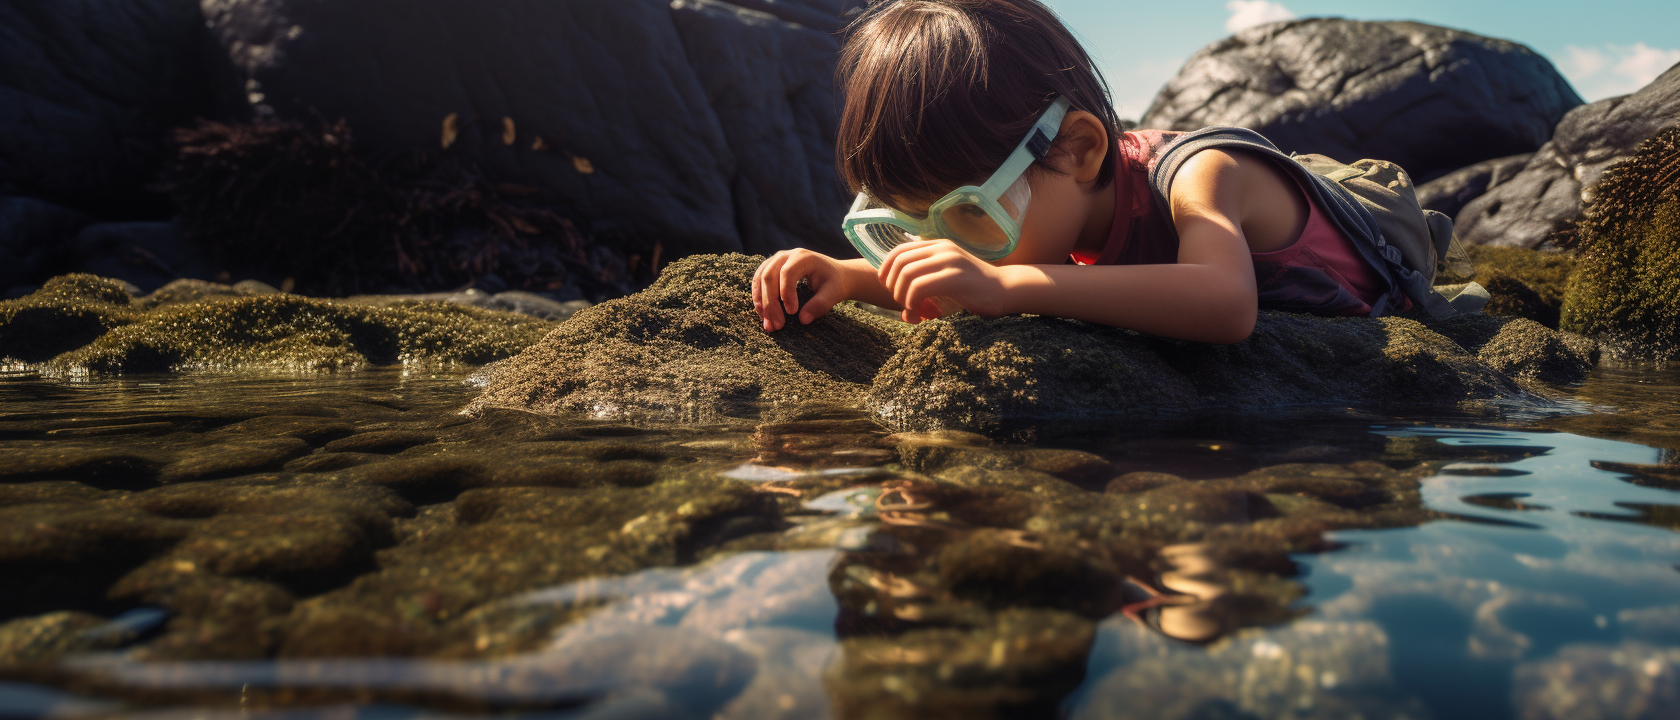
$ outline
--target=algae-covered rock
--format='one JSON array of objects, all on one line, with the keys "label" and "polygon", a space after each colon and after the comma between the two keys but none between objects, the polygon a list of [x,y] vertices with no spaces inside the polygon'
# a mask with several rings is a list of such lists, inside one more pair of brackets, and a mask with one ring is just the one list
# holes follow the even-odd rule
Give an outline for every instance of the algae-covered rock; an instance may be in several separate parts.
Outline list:
[{"label": "algae-covered rock", "polygon": [[1549,328],[1558,328],[1561,306],[1569,277],[1576,265],[1576,258],[1572,254],[1539,251],[1518,247],[1472,246],[1466,249],[1476,268],[1474,279],[1487,289],[1491,297],[1483,312],[1487,314],[1528,318]]},{"label": "algae-covered rock", "polygon": [[1557,384],[1576,384],[1585,380],[1589,370],[1597,364],[1599,350],[1597,342],[1577,334],[1552,330],[1530,319],[1479,314],[1465,314],[1432,323],[1432,328],[1475,354],[1478,360],[1504,375],[1523,381],[1538,381]]},{"label": "algae-covered rock", "polygon": [[130,306],[130,297],[120,282],[77,273],[51,279],[38,291],[22,298],[0,302],[0,359],[10,358],[27,362],[40,362],[88,344],[115,328],[133,322],[137,314]]},{"label": "algae-covered rock", "polygon": [[118,282],[87,275],[70,275],[50,280],[40,291],[20,299],[0,302],[0,357],[41,364],[59,373],[114,373],[204,369],[252,369],[294,371],[350,369],[379,364],[481,364],[508,357],[536,341],[554,324],[525,316],[437,302],[401,302],[377,306],[193,281],[172,284],[145,298],[133,300]]},{"label": "algae-covered rock", "polygon": [[1526,395],[1515,383],[1448,339],[1409,319],[1326,319],[1266,311],[1262,313],[1251,338],[1240,344],[1226,346],[1164,340],[1133,332],[1054,318],[1012,317],[990,321],[971,316],[921,324],[902,343],[902,350],[883,367],[871,390],[868,402],[877,415],[895,429],[992,428],[1007,418],[1088,417],[1138,412],[1179,412],[1209,407],[1260,409],[1299,405],[1416,403],[1451,407],[1467,401],[1519,400]]},{"label": "algae-covered rock", "polygon": [[1603,340],[1613,352],[1671,360],[1680,357],[1680,125],[1665,130],[1643,143],[1633,156],[1606,171],[1577,228],[1573,244],[1580,257],[1577,271],[1571,278],[1562,307],[1562,327]]},{"label": "algae-covered rock", "polygon": [[844,304],[807,326],[794,322],[773,334],[763,331],[751,302],[749,282],[760,259],[733,254],[691,257],[668,266],[658,281],[645,291],[583,310],[534,346],[489,370],[486,391],[469,409],[512,407],[547,412],[579,412],[598,417],[645,417],[680,420],[718,416],[755,416],[761,407],[813,403],[856,405],[877,369],[895,349],[892,322]]},{"label": "algae-covered rock", "polygon": [[[1231,346],[1176,341],[1065,319],[1021,315],[989,320],[969,315],[924,322],[913,329],[845,304],[808,326],[793,325],[769,334],[761,329],[748,292],[754,257],[696,256],[674,264],[648,291],[585,310],[519,356],[489,368],[486,392],[468,408],[474,412],[497,407],[671,420],[755,416],[769,408],[818,403],[865,406],[894,430],[968,429],[995,432],[1012,420],[1187,412],[1212,407],[1269,410],[1292,406],[1397,404],[1439,407],[1535,400],[1517,380],[1578,381],[1591,359],[1543,326],[1525,331],[1523,342],[1504,342],[1495,364],[1421,323],[1405,318],[1324,318],[1273,312],[1262,313],[1250,339]],[[1078,474],[1077,462],[1059,472]]]}]

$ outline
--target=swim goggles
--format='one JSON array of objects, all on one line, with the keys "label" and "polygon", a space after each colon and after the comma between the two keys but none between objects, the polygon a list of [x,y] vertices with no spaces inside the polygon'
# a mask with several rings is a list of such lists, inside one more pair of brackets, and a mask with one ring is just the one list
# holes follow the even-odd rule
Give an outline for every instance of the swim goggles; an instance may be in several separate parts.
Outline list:
[{"label": "swim goggles", "polygon": [[843,233],[864,258],[878,269],[895,246],[917,239],[948,239],[982,260],[994,261],[1009,255],[1019,242],[1020,227],[1032,195],[1024,171],[1048,152],[1071,103],[1065,98],[1057,98],[997,171],[980,186],[961,186],[931,205],[926,216],[918,217],[899,211],[872,197],[866,188],[858,194],[842,224]]}]

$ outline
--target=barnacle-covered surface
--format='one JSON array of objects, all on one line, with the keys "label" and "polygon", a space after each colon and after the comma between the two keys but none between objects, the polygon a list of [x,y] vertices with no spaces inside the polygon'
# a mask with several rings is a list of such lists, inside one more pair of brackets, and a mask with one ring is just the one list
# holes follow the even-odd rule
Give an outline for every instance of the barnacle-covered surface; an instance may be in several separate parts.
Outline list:
[{"label": "barnacle-covered surface", "polygon": [[1680,125],[1661,132],[1641,145],[1634,155],[1609,169],[1597,185],[1570,242],[1580,259],[1569,284],[1562,308],[1562,327],[1603,340],[1615,354],[1669,360],[1680,357]]}]

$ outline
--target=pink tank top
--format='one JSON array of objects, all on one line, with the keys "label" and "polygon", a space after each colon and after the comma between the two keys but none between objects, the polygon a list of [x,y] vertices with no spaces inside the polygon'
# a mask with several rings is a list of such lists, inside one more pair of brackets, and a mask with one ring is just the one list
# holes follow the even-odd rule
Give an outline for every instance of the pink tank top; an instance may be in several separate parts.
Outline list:
[{"label": "pink tank top", "polygon": [[[1299,237],[1289,246],[1272,252],[1251,253],[1261,308],[1339,316],[1365,316],[1371,313],[1374,302],[1383,295],[1384,285],[1379,275],[1364,261],[1350,239],[1340,232],[1303,188],[1309,204],[1309,217]],[[1176,230],[1157,208],[1149,190],[1149,174],[1161,149],[1181,133],[1153,130],[1123,132],[1117,144],[1121,162],[1115,171],[1116,211],[1108,240],[1097,257],[1073,252],[1072,261],[1083,265],[1130,264],[1164,264],[1177,262],[1178,242]]]}]

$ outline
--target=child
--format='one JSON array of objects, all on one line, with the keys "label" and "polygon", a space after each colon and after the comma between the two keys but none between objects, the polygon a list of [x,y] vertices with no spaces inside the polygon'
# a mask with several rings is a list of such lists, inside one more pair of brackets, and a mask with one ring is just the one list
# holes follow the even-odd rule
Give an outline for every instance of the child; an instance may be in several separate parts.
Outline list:
[{"label": "child", "polygon": [[[859,195],[844,229],[866,258],[842,261],[803,249],[779,252],[762,263],[753,279],[753,300],[767,332],[782,328],[788,313],[810,323],[842,299],[853,299],[900,310],[907,323],[940,316],[952,302],[984,318],[1022,312],[1071,318],[1187,340],[1233,344],[1249,337],[1261,306],[1337,315],[1372,315],[1401,309],[1405,303],[1384,271],[1376,270],[1276,158],[1242,149],[1204,148],[1177,165],[1161,206],[1151,196],[1149,170],[1176,133],[1121,131],[1104,83],[1089,56],[1049,9],[1036,0],[900,0],[877,4],[856,22],[842,51],[838,76],[847,94],[838,132],[837,161],[843,180]],[[795,287],[806,279],[815,294],[800,308]]]}]

